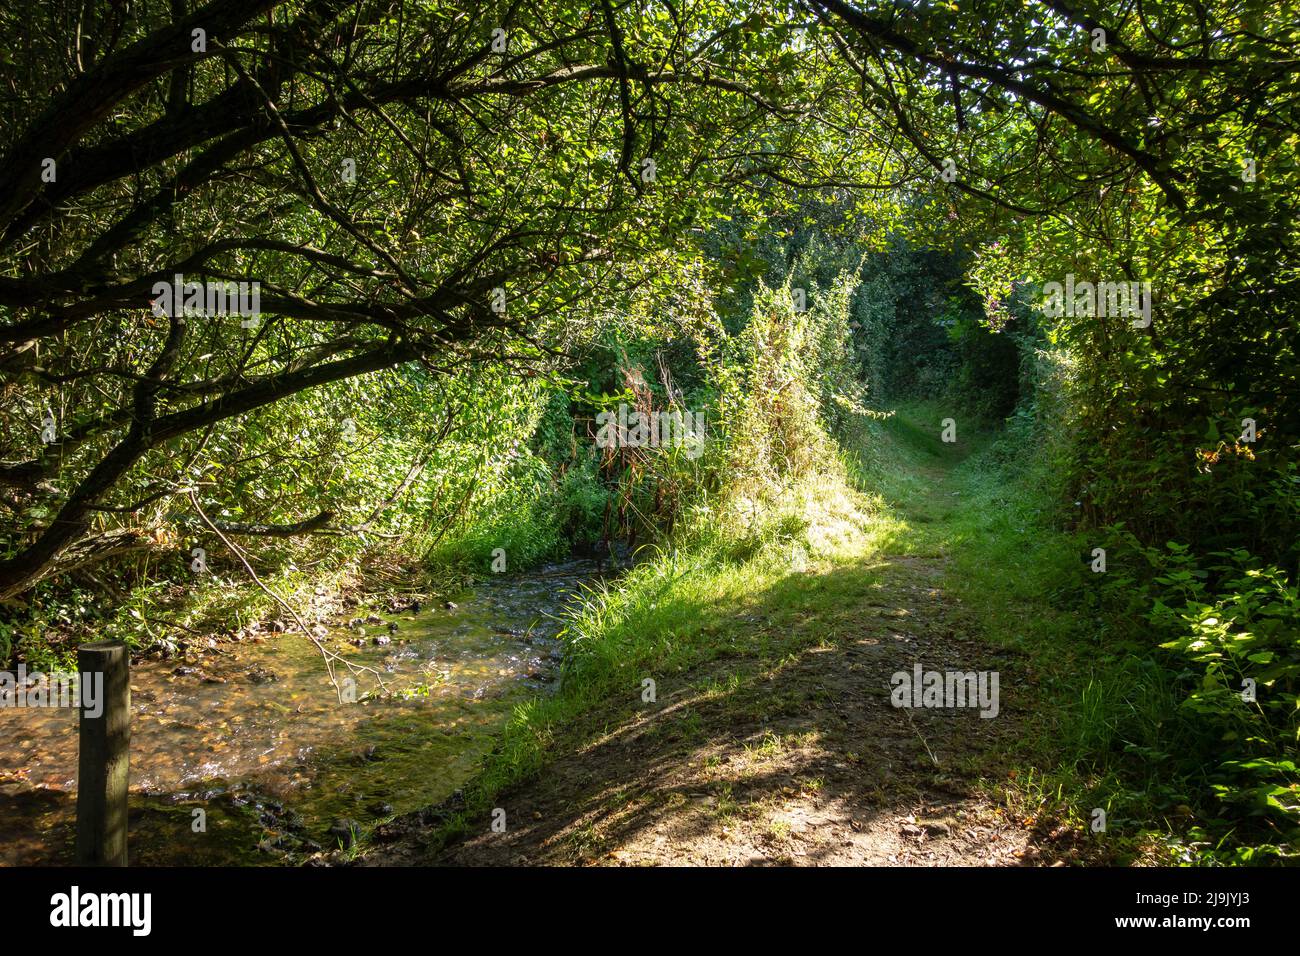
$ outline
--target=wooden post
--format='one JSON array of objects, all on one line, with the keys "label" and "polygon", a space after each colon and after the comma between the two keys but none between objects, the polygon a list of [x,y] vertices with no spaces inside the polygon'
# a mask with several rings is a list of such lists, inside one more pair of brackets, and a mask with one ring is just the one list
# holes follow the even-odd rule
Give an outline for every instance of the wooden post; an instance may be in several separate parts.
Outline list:
[{"label": "wooden post", "polygon": [[[76,850],[77,864],[94,866],[126,866],[131,702],[129,676],[129,649],[121,641],[99,641],[79,646],[78,667],[82,684],[91,683],[82,693],[81,701],[86,701],[92,688],[101,691],[97,702],[101,710],[98,716],[88,716],[88,708],[82,707],[79,723],[79,759]],[[102,691],[98,686],[102,674]]]}]

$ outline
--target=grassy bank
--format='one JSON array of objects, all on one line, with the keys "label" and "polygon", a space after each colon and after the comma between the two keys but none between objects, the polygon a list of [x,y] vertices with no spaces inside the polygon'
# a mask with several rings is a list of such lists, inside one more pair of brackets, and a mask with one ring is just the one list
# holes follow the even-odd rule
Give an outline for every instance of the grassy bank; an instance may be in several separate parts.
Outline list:
[{"label": "grassy bank", "polygon": [[[477,832],[503,794],[532,779],[547,761],[584,751],[614,729],[689,699],[686,722],[665,733],[666,745],[701,743],[711,734],[691,710],[707,699],[719,710],[717,721],[722,727],[768,724],[820,702],[835,706],[835,693],[797,676],[800,661],[809,653],[839,654],[859,638],[867,621],[890,626],[902,614],[923,634],[959,627],[981,631],[1007,596],[1002,589],[981,595],[988,582],[973,581],[962,607],[918,606],[907,610],[911,592],[933,585],[935,567],[947,582],[965,572],[941,570],[948,558],[977,569],[992,559],[962,552],[970,544],[1016,550],[1015,541],[983,541],[977,527],[967,525],[956,476],[957,461],[988,445],[988,436],[973,436],[951,448],[928,439],[922,421],[930,413],[917,410],[861,434],[860,453],[825,463],[814,475],[764,502],[741,503],[721,512],[699,507],[694,528],[680,535],[678,548],[663,550],[624,577],[589,593],[567,623],[567,664],[559,692],[518,708],[495,752],[425,844],[428,853],[460,836]],[[961,779],[992,791],[1002,776],[1002,764],[983,747],[952,746]],[[766,729],[759,748],[798,749],[823,731],[789,735]],[[979,764],[992,758],[1000,769],[984,774]],[[888,690],[883,684],[864,688],[870,695]],[[933,757],[931,739],[919,743]],[[934,772],[923,753],[919,765]]]},{"label": "grassy bank", "polygon": [[878,552],[904,529],[888,512],[881,500],[853,489],[837,466],[788,490],[779,502],[754,503],[723,515],[704,510],[694,516],[699,531],[682,535],[689,544],[661,549],[615,581],[588,591],[571,615],[563,635],[568,649],[559,691],[520,706],[504,730],[501,742],[464,794],[466,802],[444,822],[434,840],[438,845],[474,828],[500,792],[532,777],[551,758],[654,703],[644,700],[650,679],[658,697],[692,672],[720,659],[763,667],[823,639],[826,612],[849,613],[850,575],[834,576],[855,568],[865,555]]},{"label": "grassy bank", "polygon": [[[458,802],[424,818],[415,855],[424,860],[447,849],[459,862],[501,862],[484,849],[491,811],[497,806],[562,823],[511,822],[540,831],[511,861],[590,862],[625,852],[645,862],[694,859],[689,839],[663,860],[637,842],[663,814],[679,814],[702,792],[712,815],[686,829],[700,835],[700,858],[717,863],[719,848],[744,827],[794,854],[778,810],[800,794],[818,804],[852,805],[882,846],[884,821],[915,818],[909,807],[941,804],[944,792],[962,793],[961,825],[978,820],[1015,853],[985,857],[979,847],[939,851],[943,862],[1205,862],[1213,859],[1198,842],[1198,817],[1214,812],[1211,795],[1201,782],[1158,759],[1191,721],[1169,670],[1119,637],[1126,626],[1096,610],[1086,541],[1058,529],[1048,477],[1027,471],[1015,433],[971,431],[950,444],[939,440],[942,409],[917,405],[870,426],[852,451],[765,505],[714,513],[703,507],[699,531],[586,596],[567,622],[567,664],[559,691],[516,710],[499,745]],[[985,726],[952,718],[903,724],[888,703],[888,672],[913,660],[1000,670],[1002,715]],[[873,860],[870,842],[848,861]],[[1105,832],[1092,830],[1097,809],[1105,811]],[[863,662],[863,644],[888,654]],[[884,848],[881,861],[908,861],[902,855]],[[635,739],[634,754],[615,741]]]}]

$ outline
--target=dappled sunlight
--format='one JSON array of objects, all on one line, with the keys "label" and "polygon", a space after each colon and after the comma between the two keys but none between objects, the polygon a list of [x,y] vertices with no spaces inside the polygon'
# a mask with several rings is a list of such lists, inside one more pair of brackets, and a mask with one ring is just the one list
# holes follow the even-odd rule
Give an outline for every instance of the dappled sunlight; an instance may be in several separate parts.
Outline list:
[{"label": "dappled sunlight", "polygon": [[0,861],[313,865],[514,862],[1246,866],[1300,861],[1300,362],[1300,177],[1295,4],[1160,0],[1131,4],[853,0],[467,3],[462,0],[47,0],[0,5],[0,752]]}]

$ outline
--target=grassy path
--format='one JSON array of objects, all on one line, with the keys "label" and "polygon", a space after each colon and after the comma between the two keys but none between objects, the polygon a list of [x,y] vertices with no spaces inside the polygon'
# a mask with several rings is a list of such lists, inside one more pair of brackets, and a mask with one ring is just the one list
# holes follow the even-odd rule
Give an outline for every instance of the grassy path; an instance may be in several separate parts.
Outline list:
[{"label": "grassy path", "polygon": [[[643,701],[635,664],[619,678],[620,693],[573,707],[563,719],[545,721],[545,766],[487,794],[458,818],[465,832],[444,845],[448,831],[427,825],[441,815],[400,821],[379,832],[365,863],[586,864],[1009,865],[1067,860],[1080,853],[1078,827],[1048,826],[1025,807],[1026,770],[1014,755],[1041,700],[1040,675],[1017,642],[1054,623],[1050,607],[1014,605],[997,566],[1000,553],[1012,568],[1044,563],[1033,552],[1032,529],[1010,527],[1025,516],[996,507],[997,486],[962,464],[984,444],[979,439],[945,446],[921,416],[899,415],[886,426],[877,452],[889,458],[883,495],[822,496],[806,531],[809,555],[704,574],[626,616],[620,627],[643,643],[647,632],[672,634],[679,649],[645,654],[644,672],[656,681],[656,700]],[[890,703],[890,676],[918,663],[927,670],[998,671],[1000,694],[997,717],[982,720],[976,708],[897,708]],[[505,810],[505,832],[493,832],[488,808]]]}]

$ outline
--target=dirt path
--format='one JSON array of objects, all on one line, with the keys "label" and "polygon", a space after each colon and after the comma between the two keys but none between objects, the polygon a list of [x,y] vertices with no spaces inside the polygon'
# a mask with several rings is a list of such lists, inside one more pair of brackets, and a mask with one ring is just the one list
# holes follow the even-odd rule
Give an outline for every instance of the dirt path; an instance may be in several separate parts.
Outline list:
[{"label": "dirt path", "polygon": [[[376,864],[527,865],[1011,865],[1046,862],[1054,853],[1036,846],[1030,829],[990,802],[984,783],[1006,777],[994,754],[1018,730],[1018,659],[970,636],[959,602],[945,592],[946,565],[941,542],[917,553],[876,554],[860,565],[807,576],[770,600],[798,604],[804,625],[814,632],[778,659],[756,660],[743,655],[716,662],[660,689],[658,701],[606,727],[574,728],[554,750],[559,755],[531,782],[498,796],[507,821],[505,832],[493,832],[487,819],[479,833],[434,853],[424,845],[419,827],[396,825],[376,835],[383,845],[365,861]],[[890,677],[920,662],[926,670],[999,671],[1001,692],[998,717],[982,720],[976,708],[910,709],[891,705]],[[947,467],[922,475],[930,490],[905,510],[922,523],[940,522],[951,501]],[[763,614],[743,618],[751,634],[769,627]],[[917,537],[938,543],[944,538],[928,527]]]}]

